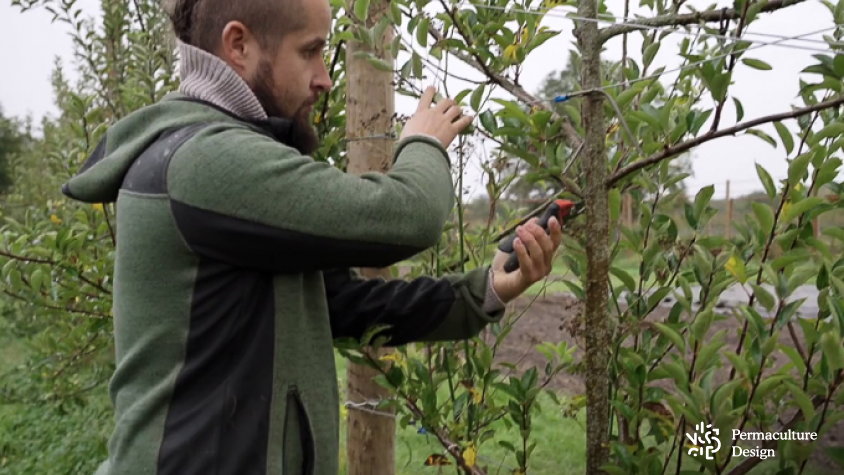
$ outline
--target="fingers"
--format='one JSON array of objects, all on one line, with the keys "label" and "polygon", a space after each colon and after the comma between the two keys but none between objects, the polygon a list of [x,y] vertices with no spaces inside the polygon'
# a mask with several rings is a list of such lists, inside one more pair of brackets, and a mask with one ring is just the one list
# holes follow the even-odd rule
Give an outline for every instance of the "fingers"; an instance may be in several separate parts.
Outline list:
[{"label": "fingers", "polygon": [[558,221],[556,217],[552,217],[549,221],[550,236],[553,248],[554,251],[559,247],[562,241],[562,224]]},{"label": "fingers", "polygon": [[457,105],[454,100],[449,98],[444,98],[444,99],[436,103],[433,109],[439,113],[446,113],[447,110],[453,106]]},{"label": "fingers", "polygon": [[471,123],[474,118],[473,116],[463,116],[457,120],[453,122],[453,124],[458,132],[463,130]]},{"label": "fingers", "polygon": [[455,104],[444,111],[444,116],[449,122],[453,122],[456,119],[462,115],[462,108]]},{"label": "fingers", "polygon": [[[562,239],[561,226],[555,217],[550,219],[548,225],[550,235],[538,225],[535,218],[517,229],[517,242],[524,254],[517,252],[520,268],[524,278],[532,282],[538,281],[548,275],[552,271],[554,254]],[[514,242],[514,248],[518,247]]]},{"label": "fingers", "polygon": [[436,89],[432,86],[428,86],[423,93],[421,97],[417,108],[417,112],[421,112],[430,108],[434,97],[436,93]]}]

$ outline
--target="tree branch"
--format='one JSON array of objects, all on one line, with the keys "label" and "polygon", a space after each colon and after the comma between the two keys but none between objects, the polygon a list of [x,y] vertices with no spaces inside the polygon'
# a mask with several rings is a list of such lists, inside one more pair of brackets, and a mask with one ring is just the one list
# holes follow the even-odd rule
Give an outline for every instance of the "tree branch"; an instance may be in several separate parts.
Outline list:
[{"label": "tree branch", "polygon": [[[563,133],[570,147],[577,148],[581,146],[582,139],[568,118],[561,116],[541,99],[527,92],[524,88],[505,76],[493,71],[476,55],[471,55],[461,51],[448,51],[466,64],[481,72],[493,83],[501,87],[522,102],[551,112],[553,119],[561,121]],[[429,25],[429,33],[438,42],[444,41],[445,37],[435,26]],[[464,36],[455,15],[449,13],[457,29],[468,46],[472,46],[468,38]]]},{"label": "tree branch", "polygon": [[[111,319],[111,315],[99,312],[75,308],[71,306],[64,307],[44,304],[35,304],[36,306],[47,309],[67,312],[73,314],[78,314],[89,318],[106,319]],[[7,290],[3,290],[4,294],[14,299],[26,302],[31,302],[31,300]]]},{"label": "tree branch", "polygon": [[740,132],[758,125],[794,118],[814,112],[838,106],[844,104],[844,95],[836,98],[807,107],[798,109],[788,112],[765,116],[738,124],[734,126],[714,132],[707,133],[688,141],[670,147],[666,147],[660,152],[648,158],[631,164],[612,174],[607,181],[607,186],[611,186],[628,175],[643,168],[650,166],[712,140]]},{"label": "tree branch", "polygon": [[0,256],[6,257],[15,260],[30,263],[38,264],[57,265],[56,261],[49,259],[43,259],[37,258],[18,255],[6,251],[0,250]]},{"label": "tree branch", "polygon": [[[624,23],[607,27],[601,30],[599,38],[602,44],[616,36],[626,33],[643,29],[643,27],[680,26],[737,19],[741,17],[741,12],[734,9],[716,9],[678,15],[665,15],[649,18],[636,19],[632,24]],[[759,12],[772,12],[806,1],[804,0],[770,0]]]}]

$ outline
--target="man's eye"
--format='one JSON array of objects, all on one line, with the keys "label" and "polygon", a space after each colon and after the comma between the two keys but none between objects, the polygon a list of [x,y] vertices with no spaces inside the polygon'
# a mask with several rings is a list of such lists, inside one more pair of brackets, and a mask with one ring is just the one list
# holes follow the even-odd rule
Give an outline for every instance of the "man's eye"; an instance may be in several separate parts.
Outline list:
[{"label": "man's eye", "polygon": [[305,52],[305,56],[309,58],[315,57],[316,56],[321,55],[323,50],[322,47],[314,47],[316,48],[311,48],[306,50]]}]

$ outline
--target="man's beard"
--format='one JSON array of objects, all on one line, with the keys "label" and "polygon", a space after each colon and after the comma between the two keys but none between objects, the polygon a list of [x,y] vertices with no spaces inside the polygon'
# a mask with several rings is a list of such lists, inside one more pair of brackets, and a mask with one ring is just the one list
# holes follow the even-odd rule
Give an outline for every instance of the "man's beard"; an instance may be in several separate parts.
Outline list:
[{"label": "man's beard", "polygon": [[318,138],[310,120],[309,108],[304,103],[297,111],[285,111],[282,105],[282,101],[278,98],[274,85],[272,67],[269,61],[262,59],[259,64],[257,73],[250,82],[250,87],[269,117],[277,117],[290,120],[291,125],[286,144],[295,148],[302,154],[310,155],[318,148]]}]

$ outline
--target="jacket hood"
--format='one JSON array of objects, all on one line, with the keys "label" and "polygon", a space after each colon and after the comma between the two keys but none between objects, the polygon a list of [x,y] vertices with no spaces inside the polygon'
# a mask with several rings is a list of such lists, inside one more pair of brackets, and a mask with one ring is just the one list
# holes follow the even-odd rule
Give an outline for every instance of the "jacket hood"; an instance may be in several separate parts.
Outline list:
[{"label": "jacket hood", "polygon": [[182,128],[192,124],[222,122],[256,125],[257,130],[284,142],[290,130],[290,122],[283,119],[271,118],[265,121],[255,122],[243,121],[226,111],[206,102],[193,99],[178,93],[173,93],[160,102],[137,111],[120,120],[109,129],[90,157],[85,161],[78,173],[62,186],[62,193],[73,199],[90,203],[108,203],[116,200],[126,174],[136,159],[166,131]]}]

